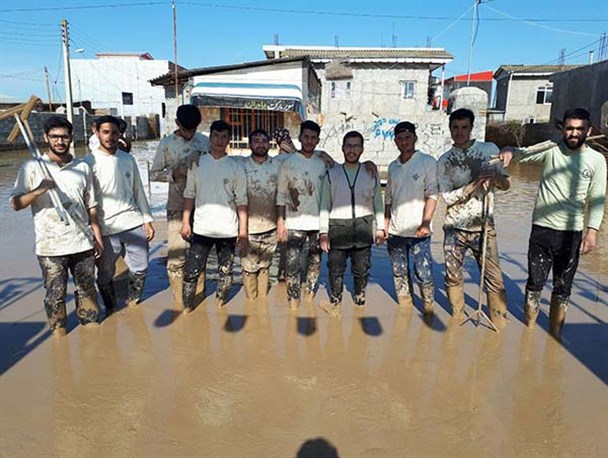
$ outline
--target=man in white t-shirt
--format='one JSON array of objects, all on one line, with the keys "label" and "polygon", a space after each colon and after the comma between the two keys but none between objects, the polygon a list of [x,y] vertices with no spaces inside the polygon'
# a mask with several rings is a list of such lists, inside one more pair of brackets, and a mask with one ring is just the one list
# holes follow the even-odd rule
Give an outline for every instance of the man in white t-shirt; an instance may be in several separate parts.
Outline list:
[{"label": "man in white t-shirt", "polygon": [[[97,293],[95,289],[95,255],[100,255],[103,250],[102,236],[97,219],[97,206],[90,167],[86,163],[71,156],[69,149],[72,138],[72,124],[62,117],[54,116],[45,121],[44,138],[50,147],[40,160],[30,159],[22,165],[11,195],[10,204],[16,212],[30,206],[34,220],[35,240],[35,251],[41,268],[46,292],[44,302],[49,325],[54,335],[61,336],[66,334],[66,313],[65,298],[67,290],[68,271],[72,273],[75,286],[76,313],[81,325],[96,324],[98,317]],[[61,210],[68,223],[63,223],[50,193],[55,193],[61,204]]]},{"label": "man in white t-shirt", "polygon": [[325,163],[315,153],[315,148],[319,142],[320,126],[312,121],[306,121],[301,124],[299,139],[302,149],[285,159],[279,171],[277,202],[278,212],[278,232],[279,240],[287,242],[286,255],[286,276],[289,307],[293,310],[299,306],[301,289],[300,279],[302,251],[307,240],[309,244],[306,283],[306,294],[308,299],[312,299],[317,287],[320,271],[321,252],[319,242],[319,221],[321,189],[326,169]]},{"label": "man in white t-shirt", "polygon": [[[227,155],[226,149],[231,139],[231,127],[225,121],[217,120],[212,123],[210,129],[210,150],[208,154],[201,155],[198,164],[194,163],[188,172],[186,186],[184,193],[184,206],[181,233],[182,237],[191,244],[186,257],[182,298],[184,315],[190,313],[195,307],[196,286],[200,276],[204,285],[206,265],[210,250],[215,246],[217,252],[219,277],[216,292],[217,307],[222,307],[226,303],[232,282],[233,263],[236,245],[242,250],[246,249],[248,238],[247,196],[245,171],[239,161]],[[194,210],[193,225],[190,216]]]},{"label": "man in white t-shirt", "polygon": [[84,160],[92,168],[99,206],[99,213],[105,249],[98,266],[98,275],[97,282],[107,313],[111,313],[116,307],[116,298],[113,280],[118,257],[123,256],[129,270],[129,283],[127,304],[134,307],[140,301],[148,268],[149,252],[149,243],[154,236],[153,220],[143,186],[137,164],[133,156],[119,149],[118,142],[120,137],[119,120],[112,116],[103,116],[97,120],[97,133],[100,143],[99,148],[86,156]]},{"label": "man in white t-shirt", "polygon": [[183,271],[189,243],[180,236],[183,212],[183,194],[185,189],[189,162],[193,157],[209,150],[209,138],[196,131],[202,119],[200,111],[195,105],[182,105],[177,108],[176,119],[177,130],[160,141],[150,172],[151,181],[167,182],[169,185],[168,198],[166,206],[167,228],[167,247],[168,251],[167,260],[167,271],[174,302],[178,303],[182,300]]},{"label": "man in white t-shirt", "polygon": [[410,272],[410,258],[417,282],[419,286],[425,315],[430,316],[434,309],[434,292],[431,247],[431,224],[439,193],[437,179],[437,163],[433,157],[415,148],[417,139],[415,124],[405,121],[397,124],[394,128],[394,141],[400,153],[398,158],[391,162],[388,169],[388,178],[385,194],[385,224],[388,235],[388,251],[391,261],[398,304],[409,311],[413,308],[412,290]]},{"label": "man in white t-shirt", "polygon": [[269,271],[274,253],[277,247],[277,214],[276,199],[280,161],[269,156],[270,138],[267,132],[262,129],[256,129],[249,136],[249,144],[252,154],[241,161],[245,171],[247,183],[248,217],[249,240],[248,247],[240,252],[244,289],[248,299],[267,296],[269,280]]}]

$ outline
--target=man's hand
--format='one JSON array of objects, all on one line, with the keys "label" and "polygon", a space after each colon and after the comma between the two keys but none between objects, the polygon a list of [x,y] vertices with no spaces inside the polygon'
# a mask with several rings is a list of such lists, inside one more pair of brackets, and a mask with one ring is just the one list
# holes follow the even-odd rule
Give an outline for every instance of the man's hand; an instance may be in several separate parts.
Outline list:
[{"label": "man's hand", "polygon": [[249,245],[248,234],[246,233],[239,233],[238,237],[237,238],[237,246],[241,252],[246,251]]},{"label": "man's hand", "polygon": [[198,166],[199,164],[200,156],[204,153],[201,151],[194,151],[194,152],[190,154],[186,161],[186,167],[187,169],[191,169],[194,165]]},{"label": "man's hand", "polygon": [[192,231],[191,226],[189,222],[184,222],[183,220],[182,225],[180,232],[181,237],[186,241],[190,241],[190,240],[192,236]]},{"label": "man's hand", "polygon": [[187,177],[188,167],[184,166],[176,168],[172,170],[172,173],[173,179],[177,181],[183,179]]},{"label": "man's hand", "polygon": [[327,169],[333,168],[333,167],[336,163],[334,159],[326,152],[322,150],[317,150],[316,152],[319,158],[323,161]]},{"label": "man's hand", "polygon": [[153,223],[147,222],[149,223],[144,223],[144,230],[146,234],[146,237],[148,241],[149,242],[153,240],[155,234],[155,230],[152,224]]},{"label": "man's hand", "polygon": [[329,237],[327,233],[322,233],[324,234],[320,234],[320,247],[322,251],[328,253],[330,250],[330,241]]},{"label": "man's hand", "polygon": [[375,179],[378,175],[378,169],[375,163],[371,161],[364,161],[363,164],[367,172]]},{"label": "man's hand", "polygon": [[288,233],[284,220],[280,219],[279,219],[277,223],[277,233],[279,242],[285,242],[287,241]]},{"label": "man's hand", "polygon": [[38,187],[33,190],[35,196],[37,197],[42,195],[46,193],[49,189],[53,189],[56,185],[54,181],[50,178],[43,178]]},{"label": "man's hand", "polygon": [[375,237],[375,241],[376,245],[380,246],[381,245],[385,242],[386,238],[386,234],[384,230],[377,230],[376,233]]},{"label": "man's hand", "polygon": [[502,162],[504,167],[508,167],[512,159],[513,155],[513,148],[508,146],[503,148],[502,148],[498,155],[498,157]]},{"label": "man's hand", "polygon": [[99,259],[103,256],[104,248],[103,241],[96,238],[95,236],[94,245],[94,253],[95,259]]},{"label": "man's hand", "polygon": [[295,153],[297,150],[291,139],[287,139],[289,140],[284,140],[279,143],[279,146],[280,152],[291,154],[291,153]]},{"label": "man's hand", "polygon": [[422,222],[422,223],[417,229],[415,233],[415,237],[427,237],[431,235],[432,233],[430,227],[430,223],[428,222]]},{"label": "man's hand", "polygon": [[596,240],[597,230],[589,228],[583,239],[581,246],[581,254],[586,254],[590,252],[596,248]]}]

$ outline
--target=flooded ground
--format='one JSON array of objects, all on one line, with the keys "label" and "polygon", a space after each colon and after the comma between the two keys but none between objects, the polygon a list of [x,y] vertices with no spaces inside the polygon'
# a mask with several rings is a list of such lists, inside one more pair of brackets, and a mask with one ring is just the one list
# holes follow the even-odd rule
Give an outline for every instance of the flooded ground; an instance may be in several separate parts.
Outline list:
[{"label": "flooded ground", "polygon": [[[510,325],[499,335],[485,327],[450,322],[444,288],[441,223],[443,211],[437,212],[434,243],[437,312],[433,322],[424,321],[419,312],[407,316],[396,308],[389,261],[384,247],[375,248],[367,307],[355,310],[350,297],[351,283],[349,275],[342,319],[329,318],[317,305],[326,298],[327,273],[324,269],[315,304],[304,305],[295,313],[287,311],[284,283],[273,288],[266,302],[246,303],[240,283],[233,288],[233,298],[223,311],[216,311],[212,294],[187,318],[174,311],[164,269],[166,234],[160,221],[143,302],[138,309],[122,309],[93,330],[77,327],[70,285],[68,337],[54,340],[49,334],[42,305],[43,293],[37,261],[32,253],[33,233],[29,211],[14,213],[7,205],[11,186],[25,154],[0,152],[0,313],[0,389],[0,456],[15,457],[151,457],[170,456],[287,457],[499,456],[538,457],[608,457],[608,285],[606,220],[599,238],[600,250],[583,258],[575,282],[562,345],[547,336],[549,289],[545,293],[538,329],[530,332],[522,325],[527,243],[539,168],[513,167],[513,189],[497,197],[496,208],[499,244],[509,297]],[[478,275],[472,262],[467,263],[467,312],[476,306]],[[145,162],[153,156],[153,143],[136,144],[134,153],[145,173]],[[152,186],[154,212],[162,218],[163,185]],[[208,295],[214,291],[213,282],[208,282]]]}]

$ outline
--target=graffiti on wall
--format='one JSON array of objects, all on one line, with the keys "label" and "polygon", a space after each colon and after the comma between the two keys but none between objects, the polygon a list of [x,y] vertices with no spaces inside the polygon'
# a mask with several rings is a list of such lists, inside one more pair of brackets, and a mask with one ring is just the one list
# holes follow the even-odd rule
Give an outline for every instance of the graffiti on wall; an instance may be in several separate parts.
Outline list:
[{"label": "graffiti on wall", "polygon": [[374,138],[379,138],[383,140],[388,140],[386,139],[394,140],[394,130],[395,125],[399,123],[399,119],[395,118],[387,118],[383,117],[375,120],[371,128],[371,132]]}]

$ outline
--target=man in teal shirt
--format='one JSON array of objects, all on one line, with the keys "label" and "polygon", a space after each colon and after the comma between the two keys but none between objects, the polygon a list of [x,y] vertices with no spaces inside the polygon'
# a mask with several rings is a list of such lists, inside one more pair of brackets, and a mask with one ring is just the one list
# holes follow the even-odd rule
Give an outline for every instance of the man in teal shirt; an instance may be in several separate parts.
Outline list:
[{"label": "man in teal shirt", "polygon": [[[596,248],[596,236],[601,224],[605,206],[607,162],[602,154],[585,145],[585,141],[591,130],[589,111],[581,108],[567,110],[563,118],[562,132],[563,138],[559,145],[543,151],[522,152],[509,147],[503,149],[499,155],[506,167],[512,158],[519,163],[532,162],[543,162],[543,169],[532,220],[533,224],[529,243],[528,260],[528,278],[526,286],[525,323],[530,328],[534,327],[538,313],[541,293],[550,272],[553,268],[553,287],[550,306],[550,332],[556,339],[560,340],[573,280],[578,265],[580,253],[585,254]],[[589,211],[586,231],[583,235],[585,207],[587,203]]]}]

